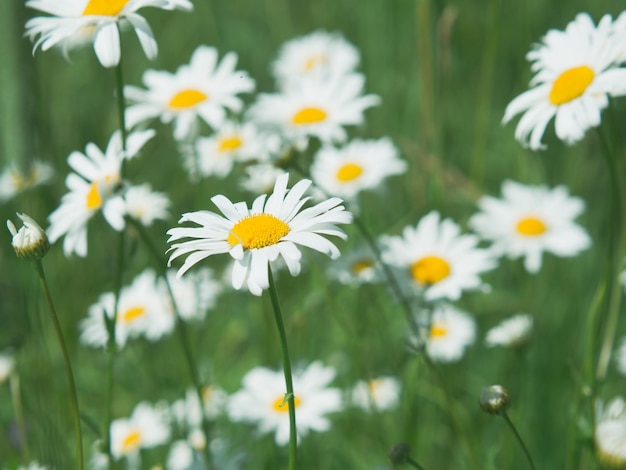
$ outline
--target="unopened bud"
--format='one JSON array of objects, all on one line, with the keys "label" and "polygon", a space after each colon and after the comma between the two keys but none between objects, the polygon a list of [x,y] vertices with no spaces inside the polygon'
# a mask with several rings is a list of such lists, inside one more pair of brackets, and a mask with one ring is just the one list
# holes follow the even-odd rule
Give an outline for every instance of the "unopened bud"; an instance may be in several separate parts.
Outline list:
[{"label": "unopened bud", "polygon": [[389,451],[388,456],[393,465],[399,465],[407,462],[410,457],[411,448],[410,445],[404,442],[402,442],[393,446]]},{"label": "unopened bud", "polygon": [[483,388],[480,395],[480,405],[484,412],[497,415],[504,413],[510,404],[507,390],[503,387],[499,385],[491,385]]},{"label": "unopened bud", "polygon": [[49,242],[45,232],[32,218],[25,214],[16,213],[24,225],[18,230],[11,220],[7,220],[7,226],[12,236],[12,245],[17,256],[20,259],[31,261],[35,261],[44,257],[49,248]]}]

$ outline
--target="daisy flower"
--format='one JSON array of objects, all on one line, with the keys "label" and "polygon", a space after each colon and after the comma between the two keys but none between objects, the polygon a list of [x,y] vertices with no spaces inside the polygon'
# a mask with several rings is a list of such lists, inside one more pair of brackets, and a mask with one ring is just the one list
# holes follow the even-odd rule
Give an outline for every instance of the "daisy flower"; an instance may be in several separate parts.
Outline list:
[{"label": "daisy flower", "polygon": [[136,11],[144,7],[150,6],[169,10],[178,9],[190,11],[193,7],[189,0],[62,0],[28,0],[25,5],[53,16],[32,18],[26,24],[26,34],[34,43],[34,50],[40,47],[44,52],[57,44],[93,41],[95,52],[101,64],[106,68],[118,65],[121,53],[119,25],[129,23],[137,35],[146,56],[152,60],[157,56],[157,44],[148,22]]},{"label": "daisy flower", "polygon": [[554,116],[556,136],[570,145],[582,139],[589,128],[596,127],[601,123],[601,111],[608,106],[609,98],[626,94],[626,69],[615,67],[624,51],[612,33],[610,16],[603,17],[597,28],[588,14],[580,13],[567,27],[565,31],[550,31],[541,44],[527,55],[536,74],[530,83],[532,88],[515,98],[506,108],[503,123],[509,122],[515,115],[523,113],[515,132],[515,137],[524,145],[534,150],[545,148],[541,140],[547,125]]},{"label": "daisy flower", "polygon": [[37,161],[33,161],[30,165],[27,172],[24,172],[15,165],[10,166],[0,173],[0,202],[6,201],[25,190],[44,184],[50,181],[54,173],[53,167],[49,164]]},{"label": "daisy flower", "polygon": [[308,35],[288,41],[282,46],[277,59],[272,65],[272,70],[276,79],[283,85],[311,76],[322,78],[334,75],[348,75],[357,68],[360,58],[358,50],[343,38],[340,34],[323,31],[317,31]]},{"label": "daisy flower", "polygon": [[12,246],[18,259],[34,261],[39,260],[45,256],[49,248],[49,241],[43,229],[38,225],[36,221],[26,214],[16,213],[24,225],[18,230],[11,220],[7,220],[7,226],[12,236]]},{"label": "daisy flower", "polygon": [[16,469],[18,470],[48,470],[51,468],[47,466],[39,464],[39,462],[38,461],[34,461],[29,463],[29,464],[25,466],[21,465]]},{"label": "daisy flower", "polygon": [[312,179],[316,185],[327,193],[348,199],[353,201],[361,191],[376,188],[386,177],[404,173],[407,168],[406,162],[399,159],[397,150],[390,139],[385,138],[377,140],[366,140],[356,139],[339,149],[328,146],[321,148],[315,156],[310,170]]},{"label": "daisy flower", "polygon": [[[224,410],[228,400],[228,396],[224,390],[216,386],[204,386],[202,392],[202,407],[200,404],[197,393],[195,389],[188,389],[185,394],[184,398],[175,401],[171,406],[171,414],[178,425],[190,431],[201,430],[203,412],[208,419],[216,419]],[[202,449],[204,446],[193,445],[197,449]],[[199,439],[191,440],[190,441],[199,441]]]},{"label": "daisy flower", "polygon": [[395,408],[398,404],[400,396],[401,386],[399,380],[393,377],[379,377],[366,381],[359,381],[354,387],[351,394],[353,403],[363,409],[370,412],[374,410],[381,411]]},{"label": "daisy flower", "polygon": [[356,286],[363,284],[380,283],[383,279],[379,264],[370,249],[363,247],[341,255],[337,260],[328,267],[328,276],[336,280],[345,285]]},{"label": "daisy flower", "polygon": [[365,79],[361,74],[353,73],[348,75],[330,77],[325,80],[304,79],[293,85],[286,88],[283,93],[271,94],[260,94],[258,100],[248,111],[251,119],[282,134],[299,148],[305,148],[309,137],[316,137],[326,144],[344,142],[348,136],[343,126],[363,124],[363,110],[380,103],[379,97],[375,95],[362,95]]},{"label": "daisy flower", "polygon": [[308,199],[302,197],[311,184],[310,180],[302,180],[287,191],[288,173],[278,177],[271,196],[262,195],[256,198],[249,209],[245,201],[234,204],[221,194],[210,199],[225,216],[207,211],[199,211],[184,214],[178,223],[191,222],[201,227],[175,227],[168,231],[170,243],[184,239],[188,240],[172,244],[169,264],[180,256],[189,255],[178,272],[179,278],[195,264],[211,255],[229,253],[235,261],[232,276],[233,288],[240,289],[245,283],[252,294],[260,296],[263,290],[269,287],[268,266],[280,257],[285,261],[291,275],[296,276],[300,271],[301,252],[297,245],[305,246],[326,254],[335,260],[340,254],[336,246],[322,235],[328,235],[346,239],[346,234],[335,225],[352,222],[352,214],[344,209],[339,198],[333,198],[302,210]]},{"label": "daisy flower", "polygon": [[502,186],[503,200],[486,196],[481,198],[478,204],[481,211],[470,218],[469,224],[482,238],[493,241],[492,249],[499,254],[506,254],[510,259],[524,257],[524,265],[527,271],[535,274],[541,268],[543,251],[549,252],[561,257],[572,257],[591,246],[591,239],[585,230],[573,221],[584,211],[584,202],[579,198],[570,196],[566,187],[561,186],[551,189],[544,186],[527,186],[511,181],[505,181]]},{"label": "daisy flower", "polygon": [[492,269],[496,266],[495,256],[491,251],[477,248],[479,241],[475,235],[461,235],[459,226],[450,219],[441,220],[438,212],[431,212],[422,218],[416,227],[409,226],[404,229],[401,237],[384,235],[381,239],[383,262],[405,269],[410,286],[423,294],[427,301],[444,298],[455,300],[460,298],[462,291],[472,289],[479,289],[483,286],[479,274]]},{"label": "daisy flower", "polygon": [[170,204],[170,200],[164,193],[154,192],[149,184],[129,187],[124,193],[125,209],[126,214],[138,221],[144,226],[150,226],[156,219],[164,220],[168,218],[168,209]]},{"label": "daisy flower", "polygon": [[[283,372],[278,372],[262,367],[257,367],[246,374],[243,379],[243,388],[230,397],[227,408],[231,420],[237,422],[241,421],[257,423],[260,434],[274,433],[276,444],[285,446],[289,441],[289,423],[288,404],[284,402],[285,390]],[[295,373],[293,377],[295,407],[297,412],[297,425],[298,443],[311,430],[321,432],[330,430],[330,423],[325,415],[342,410],[341,391],[335,388],[328,388],[328,384],[334,379],[336,372],[332,367],[327,367],[318,361],[311,364],[305,369]]]},{"label": "daisy flower", "polygon": [[495,327],[489,330],[486,335],[485,342],[489,347],[499,346],[510,347],[515,347],[523,345],[527,343],[532,333],[533,325],[533,320],[532,316],[525,314],[519,314],[505,320]]},{"label": "daisy flower", "polygon": [[194,450],[186,440],[179,440],[172,443],[168,454],[166,468],[168,470],[188,470],[193,467],[194,461]]},{"label": "daisy flower", "polygon": [[596,407],[596,426],[594,432],[594,438],[598,460],[608,468],[623,468],[626,464],[626,410],[624,400],[620,397],[616,397],[608,403],[606,408],[601,400],[598,400]]},{"label": "daisy flower", "polygon": [[242,109],[243,103],[237,94],[254,91],[254,82],[245,71],[235,70],[238,56],[233,52],[228,52],[218,64],[218,53],[216,48],[205,46],[198,46],[192,55],[190,63],[179,67],[176,73],[164,71],[148,70],[143,75],[143,81],[147,88],[146,90],[133,86],[125,86],[125,96],[135,103],[126,109],[127,126],[132,127],[157,117],[164,123],[174,122],[174,137],[178,140],[191,139],[197,132],[197,116],[214,129],[219,129],[226,119],[226,109],[237,113]]},{"label": "daisy flower", "polygon": [[15,367],[15,358],[10,354],[5,352],[0,354],[0,384],[6,382],[13,371]]},{"label": "daisy flower", "polygon": [[620,346],[618,348],[616,352],[616,357],[617,369],[619,373],[626,376],[626,337],[623,337],[620,342]]},{"label": "daisy flower", "polygon": [[93,143],[88,143],[84,154],[76,151],[71,153],[68,158],[68,163],[75,173],[70,173],[66,179],[66,185],[70,192],[63,196],[61,204],[49,217],[50,225],[47,234],[52,244],[64,235],[63,249],[66,257],[74,253],[82,257],[87,256],[87,221],[100,210],[113,229],[120,231],[125,227],[124,216],[127,206],[117,188],[121,185],[120,171],[123,160],[133,158],[155,133],[152,129],[130,134],[127,140],[127,151],[123,152],[120,132],[116,131],[112,136],[104,153]]},{"label": "daisy flower", "polygon": [[244,169],[245,175],[240,181],[240,186],[244,189],[252,193],[259,194],[267,194],[271,193],[278,177],[286,173],[283,169],[267,163],[260,163],[258,164],[248,166]]},{"label": "daisy flower", "polygon": [[[224,288],[221,283],[215,279],[214,273],[211,269],[203,267],[191,272],[183,278],[177,278],[175,270],[168,270],[166,275],[172,291],[180,317],[186,321],[193,320],[200,320],[204,319],[208,310],[214,308],[217,302],[217,298]],[[160,280],[162,290],[165,296],[173,314],[174,312],[164,280]]]}]

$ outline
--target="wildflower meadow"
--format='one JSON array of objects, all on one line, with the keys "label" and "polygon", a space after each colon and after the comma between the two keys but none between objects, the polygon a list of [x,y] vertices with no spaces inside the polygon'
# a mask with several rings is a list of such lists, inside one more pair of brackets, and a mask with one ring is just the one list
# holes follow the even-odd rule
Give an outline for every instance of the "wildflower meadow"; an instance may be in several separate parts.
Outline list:
[{"label": "wildflower meadow", "polygon": [[37,470],[440,469],[626,469],[626,223],[626,10],[614,1],[539,2],[396,0],[265,0],[7,0],[0,2],[0,215],[8,226],[0,240],[0,470]]}]

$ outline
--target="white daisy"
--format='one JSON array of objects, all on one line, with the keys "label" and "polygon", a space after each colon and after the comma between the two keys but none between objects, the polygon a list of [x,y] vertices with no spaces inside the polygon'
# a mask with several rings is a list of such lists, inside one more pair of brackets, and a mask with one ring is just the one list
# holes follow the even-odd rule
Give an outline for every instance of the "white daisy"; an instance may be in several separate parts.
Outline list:
[{"label": "white daisy", "polygon": [[[228,396],[224,390],[217,386],[205,386],[202,390],[202,396],[203,402],[201,408],[196,389],[190,389],[187,390],[184,398],[175,401],[171,406],[171,413],[177,424],[179,426],[189,431],[200,430],[202,423],[203,412],[208,419],[214,419],[220,415],[224,410],[228,400]],[[194,446],[194,448],[202,448],[205,446]]]},{"label": "white daisy", "polygon": [[477,248],[479,240],[475,235],[461,235],[459,226],[450,219],[440,220],[439,212],[431,212],[422,218],[415,228],[410,226],[405,228],[401,237],[393,236],[381,236],[383,261],[406,270],[408,282],[414,288],[423,293],[425,299],[429,301],[444,298],[456,300],[461,296],[462,291],[470,289],[474,290],[483,287],[479,274],[492,269],[496,266],[494,254],[488,250]]},{"label": "white daisy", "polygon": [[47,466],[39,464],[39,462],[38,461],[34,461],[29,463],[29,464],[25,466],[21,465],[17,467],[17,470],[48,470],[51,468]]},{"label": "white daisy", "polygon": [[346,75],[354,71],[358,66],[360,59],[358,50],[343,38],[340,34],[323,31],[317,31],[307,35],[288,41],[281,47],[278,58],[272,65],[273,75],[283,85],[312,75],[323,79],[332,75]]},{"label": "white daisy", "polygon": [[380,283],[383,279],[380,266],[370,248],[363,247],[343,254],[336,261],[329,265],[328,270],[329,277],[336,280],[345,285],[356,286],[363,284]]},{"label": "white daisy", "polygon": [[121,52],[119,29],[119,24],[130,24],[137,35],[146,56],[153,60],[157,54],[157,45],[150,27],[146,20],[136,12],[143,7],[151,6],[169,10],[178,9],[190,11],[193,7],[189,0],[62,0],[28,0],[25,5],[53,16],[32,18],[26,24],[26,34],[34,42],[34,51],[39,47],[45,51],[58,44],[65,44],[73,45],[76,41],[83,42],[93,40],[95,52],[101,64],[105,67],[115,66],[119,63]]},{"label": "white daisy", "polygon": [[[231,396],[228,405],[228,414],[234,422],[242,421],[258,423],[258,429],[261,434],[274,432],[277,445],[286,445],[289,441],[289,421],[288,404],[284,402],[285,390],[283,373],[261,367],[257,367],[246,374],[243,380],[243,389]],[[341,393],[339,389],[326,387],[336,376],[336,371],[331,367],[324,366],[318,361],[311,364],[305,369],[295,373],[293,377],[294,401],[297,414],[296,426],[299,438],[304,436],[311,430],[321,432],[330,430],[330,423],[325,415],[342,410]]]},{"label": "white daisy", "polygon": [[249,110],[250,117],[260,125],[264,125],[282,134],[300,148],[306,147],[309,137],[317,137],[324,143],[337,143],[345,141],[348,136],[343,126],[363,124],[363,110],[380,103],[379,97],[375,95],[362,95],[365,79],[361,74],[354,73],[347,75],[330,77],[325,80],[304,79],[293,85],[286,88],[283,93],[273,94],[260,94],[257,101]]},{"label": "white daisy", "polygon": [[210,199],[226,217],[207,211],[185,213],[178,223],[193,222],[201,227],[177,227],[169,230],[169,243],[184,239],[190,240],[172,244],[169,264],[179,256],[189,255],[178,272],[179,277],[195,264],[211,255],[229,253],[235,260],[232,276],[233,287],[239,290],[245,283],[253,295],[261,295],[263,290],[269,287],[268,268],[270,262],[275,262],[280,255],[283,259],[293,277],[300,272],[301,253],[297,245],[305,246],[326,254],[335,259],[340,255],[337,247],[321,235],[330,235],[345,239],[347,235],[336,226],[352,222],[352,216],[341,204],[341,199],[333,198],[302,210],[308,199],[302,197],[312,182],[308,180],[301,180],[291,190],[287,191],[288,173],[278,178],[271,196],[262,195],[256,198],[249,210],[245,201],[234,204],[221,194]]},{"label": "white daisy", "polygon": [[172,443],[169,451],[165,468],[168,470],[188,470],[193,467],[194,459],[194,450],[186,440],[179,440]]},{"label": "white daisy", "polygon": [[150,226],[155,220],[159,219],[164,220],[168,218],[168,208],[170,204],[170,200],[164,193],[152,191],[149,183],[137,186],[132,186],[126,189],[124,195],[125,209],[125,213],[145,226]]},{"label": "white daisy", "polygon": [[505,320],[495,327],[489,330],[486,335],[485,342],[489,347],[499,346],[510,347],[516,347],[527,343],[532,333],[533,325],[533,317],[526,314],[518,314]]},{"label": "white daisy", "polygon": [[478,204],[481,211],[470,218],[469,224],[482,238],[493,241],[493,250],[500,254],[505,254],[512,259],[523,257],[526,270],[535,274],[541,268],[543,251],[549,252],[561,257],[572,257],[591,246],[591,239],[585,230],[573,221],[584,211],[584,203],[582,199],[570,196],[566,187],[561,186],[551,189],[544,186],[527,186],[511,181],[505,181],[502,186],[503,200],[486,196],[481,198]]},{"label": "white daisy", "polygon": [[385,376],[365,381],[358,381],[352,391],[352,400],[354,404],[367,411],[381,411],[395,408],[399,402],[401,387],[399,380],[393,377],[386,377]]},{"label": "white daisy", "polygon": [[247,166],[244,171],[245,175],[240,182],[241,187],[250,192],[256,194],[267,194],[271,193],[278,177],[286,173],[283,169],[267,163],[258,164]]},{"label": "white daisy", "polygon": [[11,165],[0,173],[0,203],[10,199],[21,192],[48,182],[50,181],[54,173],[53,167],[49,164],[37,161],[33,161],[30,165],[27,172],[23,172],[17,165]]},{"label": "white daisy", "polygon": [[24,225],[18,230],[11,220],[7,220],[7,226],[12,236],[12,245],[18,259],[22,259],[34,261],[39,260],[46,254],[49,248],[49,241],[43,229],[38,225],[36,221],[26,214],[16,213]]},{"label": "white daisy", "polygon": [[[208,310],[215,307],[217,299],[223,288],[222,284],[215,279],[214,272],[208,268],[202,267],[190,273],[183,278],[177,278],[175,270],[168,270],[166,275],[172,291],[180,317],[187,321],[196,319],[200,320],[204,319]],[[165,285],[164,281],[160,281],[163,285],[162,289],[165,293],[169,305],[171,306],[171,301]]]},{"label": "white daisy", "polygon": [[352,200],[363,190],[373,189],[380,185],[383,179],[389,176],[405,173],[407,166],[406,162],[399,159],[397,150],[390,139],[384,138],[377,140],[366,140],[356,139],[339,149],[328,146],[322,147],[315,156],[310,170],[312,179],[316,185],[323,189],[326,193]]},{"label": "white daisy", "polygon": [[608,403],[606,408],[600,399],[596,404],[596,426],[594,432],[594,438],[598,460],[608,468],[624,468],[626,465],[626,409],[624,400],[620,397],[616,397]]},{"label": "white daisy", "polygon": [[159,116],[163,123],[174,122],[174,137],[179,140],[191,138],[196,133],[197,117],[199,117],[214,129],[219,129],[226,119],[226,109],[237,113],[242,109],[243,103],[237,94],[254,91],[254,82],[245,71],[236,70],[237,56],[233,51],[226,54],[218,65],[218,49],[206,46],[198,46],[192,55],[190,63],[179,67],[176,73],[161,71],[149,70],[144,73],[143,80],[147,90],[128,85],[125,89],[126,97],[136,103],[126,108],[126,121],[128,126],[132,127]]},{"label": "white daisy", "polygon": [[626,337],[623,337],[620,342],[620,346],[618,348],[616,352],[616,363],[617,369],[619,373],[626,376]]},{"label": "white daisy", "polygon": [[506,108],[503,123],[507,123],[517,114],[524,113],[517,126],[515,136],[522,144],[534,150],[545,148],[541,140],[548,122],[555,116],[555,134],[569,145],[582,139],[588,129],[599,125],[601,121],[601,111],[608,106],[610,96],[620,96],[626,94],[626,69],[616,67],[623,50],[613,36],[610,16],[604,16],[597,28],[588,14],[580,13],[567,27],[565,31],[552,31],[544,38],[544,42],[526,56],[534,64],[530,67],[537,73],[530,83],[532,88],[514,99]]},{"label": "white daisy", "polygon": [[68,163],[76,173],[70,173],[65,180],[70,192],[63,196],[61,204],[49,217],[50,224],[48,236],[52,244],[64,235],[63,250],[67,257],[73,253],[84,258],[87,254],[87,222],[96,213],[101,210],[107,222],[117,231],[124,229],[125,202],[117,190],[120,185],[120,171],[123,159],[134,157],[148,140],[155,135],[153,129],[129,134],[127,141],[127,151],[123,154],[121,135],[117,130],[110,139],[105,154],[93,143],[87,144],[85,154],[75,151],[68,156]]},{"label": "white daisy", "polygon": [[9,377],[13,371],[15,367],[15,360],[12,354],[9,354],[8,352],[0,353],[0,385],[7,381]]}]

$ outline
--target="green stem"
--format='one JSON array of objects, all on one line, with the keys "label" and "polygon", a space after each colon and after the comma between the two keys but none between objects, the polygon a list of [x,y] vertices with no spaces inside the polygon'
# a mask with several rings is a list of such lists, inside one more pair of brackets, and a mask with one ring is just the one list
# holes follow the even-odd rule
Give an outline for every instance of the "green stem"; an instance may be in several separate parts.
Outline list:
[{"label": "green stem", "polygon": [[[116,92],[119,122],[122,141],[122,149],[125,155],[126,150],[127,134],[125,115],[125,106],[124,87],[122,63],[122,56],[115,70]],[[124,154],[120,172],[120,180],[123,180],[126,159]],[[117,22],[118,33],[121,38],[121,32],[119,24]]]},{"label": "green stem", "polygon": [[21,445],[23,463],[25,468],[27,467],[31,460],[25,421],[21,397],[19,378],[17,374],[13,373],[9,378],[9,382],[11,397],[13,404],[18,431]]},{"label": "green stem", "polygon": [[420,470],[426,470],[420,464],[411,457],[407,457],[407,463],[408,463],[415,468],[419,469]]},{"label": "green stem", "polygon": [[83,456],[82,437],[79,406],[75,383],[69,355],[64,337],[57,313],[53,303],[41,260],[36,260],[35,265],[40,281],[49,309],[54,327],[63,355],[70,394],[70,401],[72,407],[76,440],[76,454],[78,470],[83,470]]},{"label": "green stem", "polygon": [[502,414],[505,421],[506,421],[521,447],[527,459],[532,470],[535,470],[535,466],[529,451],[526,446],[524,442],[505,410]]},{"label": "green stem", "polygon": [[289,470],[295,470],[296,466],[297,452],[297,444],[296,421],[295,406],[291,366],[289,356],[286,333],[278,297],[271,269],[268,266],[269,282],[269,292],[276,322],[280,338],[283,360],[283,368],[287,392],[284,400],[288,402],[289,412],[290,434],[289,441]]}]

